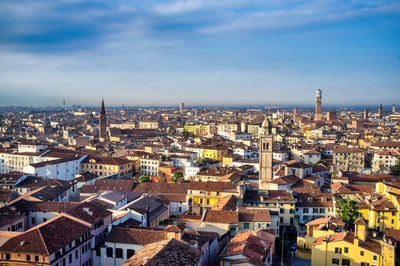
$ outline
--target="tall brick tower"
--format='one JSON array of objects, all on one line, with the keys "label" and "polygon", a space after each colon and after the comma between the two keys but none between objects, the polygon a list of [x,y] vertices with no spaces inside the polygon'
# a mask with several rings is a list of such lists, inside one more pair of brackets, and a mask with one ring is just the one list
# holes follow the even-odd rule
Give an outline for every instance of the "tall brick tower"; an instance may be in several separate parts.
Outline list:
[{"label": "tall brick tower", "polygon": [[101,141],[108,140],[107,127],[106,113],[104,103],[104,99],[102,99],[101,110],[100,109],[99,122],[99,137]]},{"label": "tall brick tower", "polygon": [[321,121],[322,119],[322,93],[320,89],[319,88],[316,92],[316,96],[315,111],[315,120],[317,121]]},{"label": "tall brick tower", "polygon": [[273,143],[272,126],[270,121],[267,117],[263,122],[260,134],[259,141],[259,190],[267,190],[268,188],[267,182],[273,179]]},{"label": "tall brick tower", "polygon": [[381,103],[380,106],[378,110],[378,115],[379,119],[383,119],[383,107]]}]

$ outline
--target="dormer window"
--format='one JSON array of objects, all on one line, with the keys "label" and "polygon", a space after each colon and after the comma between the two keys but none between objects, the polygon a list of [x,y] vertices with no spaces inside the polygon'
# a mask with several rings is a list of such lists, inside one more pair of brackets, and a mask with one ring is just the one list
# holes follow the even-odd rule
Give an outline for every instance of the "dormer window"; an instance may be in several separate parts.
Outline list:
[{"label": "dormer window", "polygon": [[325,202],[328,200],[326,198],[322,198],[322,201]]},{"label": "dormer window", "polygon": [[308,198],[308,201],[311,202],[314,200],[312,198]]}]

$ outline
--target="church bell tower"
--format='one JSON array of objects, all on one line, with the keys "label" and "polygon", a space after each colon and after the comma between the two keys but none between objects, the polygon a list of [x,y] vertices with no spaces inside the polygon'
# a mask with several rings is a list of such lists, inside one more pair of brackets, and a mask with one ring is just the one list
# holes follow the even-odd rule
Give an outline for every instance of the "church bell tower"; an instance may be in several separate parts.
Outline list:
[{"label": "church bell tower", "polygon": [[273,143],[272,126],[270,121],[267,117],[263,122],[262,125],[259,140],[259,190],[268,190],[268,182],[273,179]]}]

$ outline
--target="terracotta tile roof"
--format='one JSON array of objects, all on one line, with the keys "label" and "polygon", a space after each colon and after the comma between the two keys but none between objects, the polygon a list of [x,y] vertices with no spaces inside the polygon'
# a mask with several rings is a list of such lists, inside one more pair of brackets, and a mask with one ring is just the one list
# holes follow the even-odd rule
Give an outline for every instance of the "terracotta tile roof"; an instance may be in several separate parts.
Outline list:
[{"label": "terracotta tile roof", "polygon": [[159,183],[141,183],[137,184],[133,191],[136,192],[145,193],[164,194],[182,194],[186,195],[189,185],[188,183],[175,184],[171,183],[157,182]]},{"label": "terracotta tile roof", "polygon": [[298,193],[296,196],[297,200],[296,207],[327,207],[332,208],[333,206],[332,194],[330,193]]},{"label": "terracotta tile roof", "polygon": [[94,193],[108,191],[112,191],[131,192],[133,189],[135,184],[135,180],[122,180],[106,179],[102,179],[100,180],[96,180],[94,185],[83,185],[81,189],[81,193]]},{"label": "terracotta tile roof", "polygon": [[91,224],[94,224],[100,221],[100,220],[112,215],[113,214],[109,211],[101,207],[96,205],[89,202],[85,202],[76,206],[65,211],[65,213],[79,219]]},{"label": "terracotta tile roof", "polygon": [[300,179],[300,180],[290,187],[291,191],[296,191],[297,193],[301,193],[316,192],[321,192],[320,188],[318,186],[314,185],[310,182]]},{"label": "terracotta tile roof", "polygon": [[385,236],[386,238],[390,238],[395,241],[400,242],[400,230],[396,229],[387,228],[385,232]]},{"label": "terracotta tile roof", "polygon": [[200,248],[209,241],[210,243],[219,237],[219,234],[214,232],[198,231],[190,231],[186,230],[183,234],[181,240],[189,244],[196,243],[198,244],[199,248]]},{"label": "terracotta tile roof", "polygon": [[3,202],[8,202],[13,194],[14,194],[14,191],[13,191],[9,189],[5,189],[1,188],[0,191],[0,201]]},{"label": "terracotta tile roof", "polygon": [[238,213],[239,211],[239,222],[271,222],[269,210],[267,209],[251,209],[239,208]]},{"label": "terracotta tile roof", "polygon": [[126,159],[110,157],[98,156],[88,156],[81,162],[84,163],[92,163],[89,161],[94,160],[95,160],[94,164],[111,165],[119,165],[117,166],[124,165],[132,162]]},{"label": "terracotta tile roof", "polygon": [[[264,234],[271,234],[264,230],[257,231],[257,230],[237,234],[230,242],[220,254],[220,258],[235,256],[240,255],[246,257],[239,260],[241,261],[235,261],[235,263],[249,263],[252,265],[265,265],[264,262],[269,252],[271,247],[274,243],[269,241],[269,238]],[[274,239],[274,237],[271,238]]]},{"label": "terracotta tile roof", "polygon": [[398,182],[400,181],[400,177],[399,176],[385,175],[372,174],[370,175],[366,174],[362,174],[351,172],[344,172],[345,176],[347,176],[351,184],[352,183],[359,181],[370,182],[384,182],[382,181],[391,182]]},{"label": "terracotta tile roof", "polygon": [[330,221],[332,224],[336,224],[341,226],[345,226],[345,223],[342,218],[335,217],[332,217],[328,218],[319,218],[312,221],[306,224],[306,226],[309,226],[323,224],[328,224]]},{"label": "terracotta tile roof", "polygon": [[307,168],[311,168],[312,166],[308,164],[306,164],[302,162],[293,162],[295,163],[287,164],[288,167],[293,168],[299,168],[303,169]]},{"label": "terracotta tile roof", "polygon": [[300,180],[297,176],[293,175],[287,175],[289,176],[284,176],[276,178],[275,178],[268,183],[271,183],[281,185],[293,184],[294,183]]},{"label": "terracotta tile roof", "polygon": [[237,197],[233,195],[229,195],[221,198],[219,200],[212,208],[212,210],[236,210],[236,203],[238,198]]},{"label": "terracotta tile roof", "polygon": [[183,232],[184,229],[184,225],[182,228],[182,226],[174,225],[167,225],[164,230],[164,231],[169,232],[174,232],[179,233]]},{"label": "terracotta tile roof", "polygon": [[362,149],[358,148],[353,148],[345,146],[336,146],[338,147],[334,147],[333,152],[336,153],[355,153],[366,152]]},{"label": "terracotta tile roof", "polygon": [[366,241],[359,240],[359,247],[361,247],[379,255],[381,254],[381,245],[378,243],[372,240],[368,239],[366,239]]},{"label": "terracotta tile roof", "polygon": [[238,186],[229,182],[204,182],[198,181],[200,182],[194,182],[188,183],[188,189],[193,190],[211,191],[222,192],[228,192],[232,191],[233,192],[237,192]]},{"label": "terracotta tile roof", "polygon": [[363,218],[361,217],[357,219],[354,223],[356,225],[362,225],[367,226],[368,222]]},{"label": "terracotta tile roof", "polygon": [[5,252],[10,252],[34,254],[45,255],[49,255],[55,252],[59,249],[68,244],[90,230],[90,228],[65,216],[59,216],[50,222],[49,222],[25,232],[8,240],[4,245],[0,247],[0,251]]},{"label": "terracotta tile roof", "polygon": [[313,246],[322,244],[324,241],[328,241],[328,243],[332,242],[345,241],[352,244],[354,243],[354,234],[353,232],[345,231],[346,232],[335,233],[331,235],[327,236],[323,236],[318,238],[313,242]]},{"label": "terracotta tile roof", "polygon": [[193,248],[189,245],[181,241],[174,239],[166,240],[147,245],[129,259],[129,260],[122,264],[123,266],[152,265],[158,266],[163,265],[196,265],[199,261],[201,257],[202,253],[199,249]]},{"label": "terracotta tile roof", "polygon": [[382,198],[375,201],[370,202],[369,205],[370,208],[375,211],[390,212],[397,212],[397,208],[396,207],[390,200],[383,196],[382,197]]},{"label": "terracotta tile roof", "polygon": [[318,151],[314,149],[310,150],[304,153],[304,155],[320,155],[322,154]]},{"label": "terracotta tile roof", "polygon": [[70,157],[66,157],[58,159],[46,161],[41,162],[37,163],[30,164],[30,166],[34,167],[35,168],[39,168],[47,166],[59,164],[72,161],[79,160],[82,156],[77,155],[77,156]]},{"label": "terracotta tile roof", "polygon": [[234,211],[226,210],[210,210],[212,209],[206,211],[208,212],[206,213],[203,221],[206,222],[211,223],[215,223],[234,224],[238,224],[239,219],[238,212]]},{"label": "terracotta tile roof", "polygon": [[142,246],[160,241],[165,239],[166,235],[164,231],[145,228],[131,228],[117,227],[113,227],[112,229],[105,239],[105,242],[132,244],[142,245]]}]

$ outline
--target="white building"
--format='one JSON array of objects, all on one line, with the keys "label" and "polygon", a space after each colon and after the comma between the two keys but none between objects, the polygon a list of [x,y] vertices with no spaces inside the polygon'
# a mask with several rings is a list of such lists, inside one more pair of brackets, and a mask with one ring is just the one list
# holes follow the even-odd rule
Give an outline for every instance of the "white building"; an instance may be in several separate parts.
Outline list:
[{"label": "white building", "polygon": [[320,218],[328,218],[332,216],[334,209],[334,205],[333,201],[332,194],[328,193],[297,193],[295,201],[296,199],[295,217],[299,219],[299,224],[303,225],[313,220]]},{"label": "white building", "polygon": [[394,166],[398,163],[398,159],[400,155],[399,151],[393,150],[378,150],[374,155],[372,162],[372,171],[375,172],[389,173],[390,169],[390,167]]},{"label": "white building", "polygon": [[184,172],[185,179],[189,179],[191,177],[197,176],[195,175],[200,171],[200,167],[194,166],[188,166],[184,168],[185,170],[185,174]]},{"label": "white building", "polygon": [[74,179],[76,175],[80,172],[81,166],[81,162],[88,156],[84,155],[85,156],[69,157],[53,160],[40,162],[28,165],[23,168],[23,172],[30,174],[44,177],[45,178],[53,178],[68,181]]},{"label": "white building", "polygon": [[140,173],[141,175],[158,176],[159,168],[159,167],[161,163],[161,159],[159,156],[147,155],[140,159]]}]

